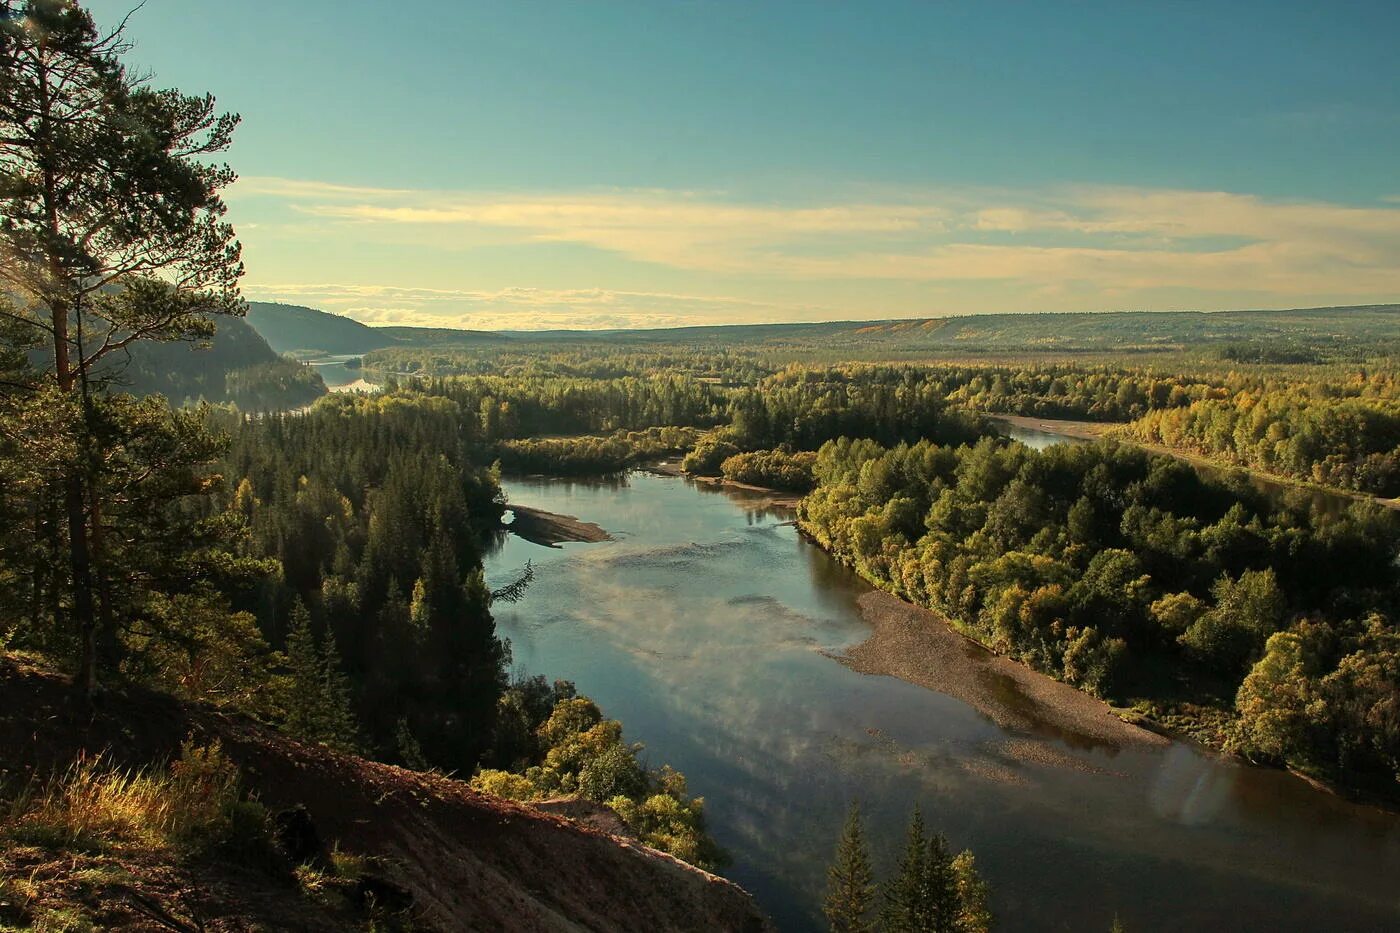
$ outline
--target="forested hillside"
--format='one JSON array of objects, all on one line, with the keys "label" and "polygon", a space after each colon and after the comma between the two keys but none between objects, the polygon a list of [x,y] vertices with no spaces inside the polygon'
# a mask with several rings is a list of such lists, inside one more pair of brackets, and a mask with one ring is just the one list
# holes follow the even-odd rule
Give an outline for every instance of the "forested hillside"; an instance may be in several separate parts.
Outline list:
[{"label": "forested hillside", "polygon": [[127,358],[112,366],[117,386],[136,395],[159,393],[176,405],[205,401],[213,403],[227,402],[249,411],[302,407],[327,392],[319,375],[311,368],[279,356],[247,322],[234,316],[219,320],[217,330],[204,346],[179,341],[166,343],[144,342],[133,345]]},{"label": "forested hillside", "polygon": [[392,345],[394,341],[381,332],[346,317],[295,305],[257,301],[248,303],[247,321],[276,352],[306,355],[357,354]]}]

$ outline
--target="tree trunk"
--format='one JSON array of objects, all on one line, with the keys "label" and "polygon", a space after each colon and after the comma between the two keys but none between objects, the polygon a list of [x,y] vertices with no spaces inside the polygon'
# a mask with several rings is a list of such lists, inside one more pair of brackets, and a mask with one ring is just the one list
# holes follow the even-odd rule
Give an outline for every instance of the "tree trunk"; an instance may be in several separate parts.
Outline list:
[{"label": "tree trunk", "polygon": [[86,499],[81,472],[76,472],[68,477],[65,493],[65,506],[69,535],[69,552],[73,589],[73,613],[79,636],[78,670],[74,682],[75,690],[84,701],[90,701],[96,682],[96,620],[93,599],[92,571],[88,536]]}]

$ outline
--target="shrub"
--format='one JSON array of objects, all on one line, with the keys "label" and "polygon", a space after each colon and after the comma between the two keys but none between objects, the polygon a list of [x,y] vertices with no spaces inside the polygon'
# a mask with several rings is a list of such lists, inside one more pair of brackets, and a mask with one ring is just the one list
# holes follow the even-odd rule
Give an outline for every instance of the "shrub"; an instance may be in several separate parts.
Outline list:
[{"label": "shrub", "polygon": [[56,849],[98,851],[128,843],[159,847],[243,843],[267,837],[266,813],[260,806],[239,800],[237,771],[217,741],[203,747],[188,739],[182,746],[180,759],[167,769],[127,771],[116,768],[102,756],[77,758],[66,772],[14,800],[2,826],[6,834],[18,841]]}]

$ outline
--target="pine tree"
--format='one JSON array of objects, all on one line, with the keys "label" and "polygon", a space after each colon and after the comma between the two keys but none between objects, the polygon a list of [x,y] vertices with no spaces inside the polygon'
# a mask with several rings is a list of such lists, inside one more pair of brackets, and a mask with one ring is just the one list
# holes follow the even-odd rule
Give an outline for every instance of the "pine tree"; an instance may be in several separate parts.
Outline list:
[{"label": "pine tree", "polygon": [[872,929],[867,917],[874,899],[875,886],[858,803],[853,802],[846,820],[836,854],[836,861],[828,870],[828,891],[822,908],[835,933],[863,933]]},{"label": "pine tree", "polygon": [[316,741],[319,733],[323,686],[322,669],[309,614],[301,601],[297,600],[293,605],[285,650],[289,673],[284,728],[292,736],[309,741]]},{"label": "pine tree", "polygon": [[103,413],[100,392],[133,344],[209,337],[215,329],[211,315],[241,313],[239,250],[219,192],[234,180],[234,172],[209,158],[228,148],[239,118],[216,113],[213,98],[152,89],[142,76],[128,73],[119,59],[129,48],[120,28],[104,35],[86,10],[66,0],[0,0],[0,278],[0,288],[11,298],[2,312],[42,336],[46,345],[33,391],[52,409],[71,413],[64,430],[71,445],[46,478],[48,494],[61,504],[65,567],[62,622],[73,626],[79,695],[87,699],[97,684],[99,665],[111,668],[119,658],[117,631],[127,608],[111,600],[112,577],[123,568],[107,550],[125,538],[104,509],[126,494],[104,471],[144,436],[122,408]]},{"label": "pine tree", "polygon": [[321,743],[341,751],[354,752],[358,743],[358,732],[351,706],[350,684],[343,671],[333,635],[328,631],[319,646],[311,627],[310,613],[298,598],[293,606],[286,650],[290,678],[284,727],[288,733],[302,740]]},{"label": "pine tree", "polygon": [[880,915],[881,925],[889,933],[913,933],[929,929],[928,856],[928,840],[920,808],[915,805],[907,834],[905,849],[899,860],[896,876],[885,885],[884,902]]}]

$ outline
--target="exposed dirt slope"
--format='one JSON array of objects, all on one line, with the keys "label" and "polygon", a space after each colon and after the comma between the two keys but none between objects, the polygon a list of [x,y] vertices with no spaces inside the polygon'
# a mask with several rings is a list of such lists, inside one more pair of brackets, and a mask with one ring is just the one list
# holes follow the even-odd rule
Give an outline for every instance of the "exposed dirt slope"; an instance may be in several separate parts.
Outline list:
[{"label": "exposed dirt slope", "polygon": [[[108,753],[120,763],[138,768],[173,756],[188,734],[203,742],[218,738],[260,800],[272,809],[305,805],[322,841],[392,866],[390,881],[412,895],[414,921],[426,928],[448,930],[766,930],[769,926],[747,894],[733,884],[636,843],[532,808],[479,794],[460,781],[379,764],[290,741],[246,719],[182,705],[164,696],[139,692],[106,695],[95,714],[76,716],[69,711],[66,680],[22,662],[0,658],[0,780],[19,780],[65,767],[79,750]],[[236,898],[209,898],[203,909],[210,929],[246,929],[260,919],[219,918],[216,911],[234,909]]]}]

